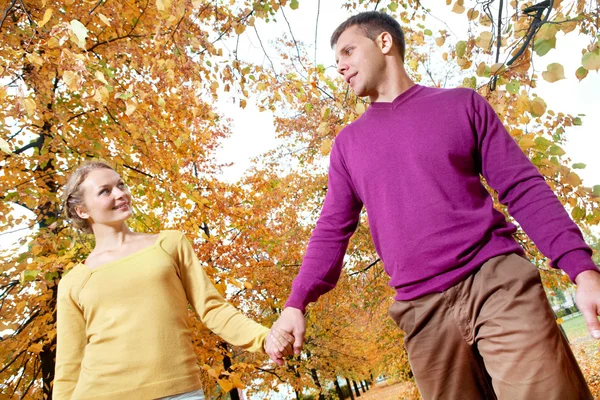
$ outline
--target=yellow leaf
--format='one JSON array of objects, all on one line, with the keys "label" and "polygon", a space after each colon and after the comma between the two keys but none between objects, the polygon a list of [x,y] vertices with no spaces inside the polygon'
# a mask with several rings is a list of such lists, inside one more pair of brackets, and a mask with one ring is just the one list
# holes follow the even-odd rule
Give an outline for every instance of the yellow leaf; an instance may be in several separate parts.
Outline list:
[{"label": "yellow leaf", "polygon": [[441,47],[445,42],[445,37],[441,36],[442,37],[438,37],[435,39],[436,45]]},{"label": "yellow leaf", "polygon": [[108,83],[105,78],[103,73],[100,71],[96,71],[95,76],[99,81],[107,85],[108,85]]},{"label": "yellow leaf", "polygon": [[492,33],[488,31],[482,31],[476,41],[476,44],[480,47],[484,49],[488,49],[491,45],[492,39]]},{"label": "yellow leaf", "polygon": [[224,392],[229,392],[234,386],[232,382],[228,380],[222,379],[218,379],[217,382]]},{"label": "yellow leaf", "polygon": [[452,9],[452,12],[459,14],[462,14],[465,10],[466,9],[463,5],[462,6],[458,0],[454,5]]},{"label": "yellow leaf", "polygon": [[600,54],[596,54],[595,52],[588,52],[583,55],[582,60],[582,66],[589,71],[590,70],[596,70],[596,71],[600,69]]},{"label": "yellow leaf", "polygon": [[77,39],[77,43],[80,48],[85,48],[85,41],[87,37],[88,33],[88,31],[86,27],[79,21],[74,19],[70,23],[70,28],[71,32],[75,35]]},{"label": "yellow leaf", "polygon": [[448,59],[448,53],[446,52],[445,51],[442,55],[442,59],[445,61],[449,60]]},{"label": "yellow leaf", "polygon": [[41,28],[49,21],[51,17],[53,12],[52,8],[47,8],[42,19],[39,23],[38,21],[38,27]]},{"label": "yellow leaf", "polygon": [[531,148],[535,147],[536,144],[531,136],[523,136],[519,141],[518,143],[520,148],[523,149]]},{"label": "yellow leaf", "polygon": [[240,106],[243,110],[246,107],[247,103],[248,102],[244,99],[241,99],[240,102]]},{"label": "yellow leaf", "polygon": [[239,24],[235,27],[235,31],[237,35],[241,35],[245,30],[246,29],[244,24]]},{"label": "yellow leaf", "polygon": [[571,172],[564,178],[564,182],[568,184],[573,187],[578,186],[582,183],[581,179],[575,172]]},{"label": "yellow leaf", "polygon": [[156,0],[156,5],[158,10],[161,11],[165,11],[170,10],[171,6],[171,0]]},{"label": "yellow leaf", "polygon": [[210,86],[211,90],[217,90],[219,86],[218,82],[214,81]]},{"label": "yellow leaf", "polygon": [[67,86],[70,90],[75,91],[79,89],[79,81],[77,73],[76,73],[72,71],[65,71],[63,74],[63,80]]},{"label": "yellow leaf", "polygon": [[365,111],[365,106],[362,102],[358,101],[355,107],[355,112],[360,115],[362,115]]},{"label": "yellow leaf", "polygon": [[34,100],[30,98],[28,98],[24,100],[27,115],[31,116],[33,115],[36,108],[36,104]]},{"label": "yellow leaf", "polygon": [[110,22],[108,18],[104,15],[102,13],[98,13],[98,16],[105,25],[110,26]]},{"label": "yellow leaf", "polygon": [[104,87],[99,87],[101,88],[97,88],[93,97],[94,100],[105,105],[108,103],[108,99],[109,95],[108,90]]},{"label": "yellow leaf", "polygon": [[[157,103],[160,107],[164,108],[166,104],[166,101],[161,97],[159,97],[157,101]],[[193,111],[196,112],[196,108],[194,108]]]},{"label": "yellow leaf", "polygon": [[330,152],[332,147],[332,143],[331,139],[325,138],[321,144],[321,154],[324,156],[328,155]]},{"label": "yellow leaf", "polygon": [[564,73],[564,69],[562,65],[558,63],[552,63],[547,66],[547,71],[542,72],[543,79],[551,83],[565,78]]},{"label": "yellow leaf", "polygon": [[1,138],[0,139],[0,150],[8,154],[12,153],[11,152],[8,142],[5,139]]},{"label": "yellow leaf", "polygon": [[134,112],[137,107],[137,103],[133,100],[130,100],[126,102],[126,109],[125,113],[128,117],[129,116]]},{"label": "yellow leaf", "polygon": [[495,63],[497,64],[493,64],[490,68],[490,73],[492,74],[496,74],[504,72],[504,64],[502,63]]},{"label": "yellow leaf", "polygon": [[28,351],[33,353],[38,354],[42,352],[43,348],[43,343],[35,343],[31,345],[30,345],[28,349]]},{"label": "yellow leaf", "polygon": [[547,106],[543,99],[539,98],[541,97],[537,97],[532,101],[530,103],[530,113],[535,117],[539,117],[543,115],[546,111]]},{"label": "yellow leaf", "polygon": [[468,9],[467,16],[469,21],[476,19],[479,15],[479,11],[474,9],[470,9],[469,11]]},{"label": "yellow leaf", "polygon": [[251,290],[253,287],[251,283],[249,282],[244,282],[244,287],[249,290]]}]

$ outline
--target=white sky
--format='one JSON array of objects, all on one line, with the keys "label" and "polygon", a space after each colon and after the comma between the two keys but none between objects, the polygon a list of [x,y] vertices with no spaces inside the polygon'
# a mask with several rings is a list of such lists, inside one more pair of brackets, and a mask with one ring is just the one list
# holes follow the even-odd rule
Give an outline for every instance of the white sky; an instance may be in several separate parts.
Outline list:
[{"label": "white sky", "polygon": [[[550,51],[545,57],[534,57],[534,64],[540,75],[536,91],[546,102],[549,109],[575,115],[584,113],[583,126],[567,128],[567,143],[564,148],[573,163],[586,163],[586,169],[576,171],[586,186],[600,185],[600,157],[596,154],[600,146],[600,135],[595,127],[600,126],[600,95],[600,75],[592,70],[580,84],[575,77],[575,71],[581,64],[581,49],[585,44],[584,38],[573,33],[566,37],[561,32],[557,36],[557,48]],[[233,120],[232,130],[233,134],[224,144],[218,153],[220,161],[235,163],[225,171],[224,179],[231,181],[238,179],[251,164],[250,160],[275,146],[275,132],[270,111],[261,113],[250,103],[244,110],[227,101],[220,101],[219,108],[225,115]],[[334,54],[329,45],[329,38],[334,29],[350,15],[346,10],[340,8],[341,0],[322,0],[320,4],[320,10],[317,40],[317,63],[328,67],[334,65]],[[313,55],[318,0],[302,0],[297,10],[286,10],[286,15],[296,39],[310,46],[309,54]],[[247,30],[240,39],[238,53],[240,58],[270,65],[264,56],[254,30]],[[465,16],[452,13],[449,8],[437,5],[432,15],[446,22],[457,38],[451,41],[466,39],[467,25]],[[283,18],[279,17],[277,23],[256,23],[258,32],[271,60],[277,65],[276,52],[268,49],[268,42],[289,30]],[[567,79],[553,83],[549,83],[541,79],[541,74],[551,62],[563,63]],[[424,24],[436,34],[436,29],[447,28],[432,17]],[[382,1],[380,6],[386,6],[387,2]]]}]

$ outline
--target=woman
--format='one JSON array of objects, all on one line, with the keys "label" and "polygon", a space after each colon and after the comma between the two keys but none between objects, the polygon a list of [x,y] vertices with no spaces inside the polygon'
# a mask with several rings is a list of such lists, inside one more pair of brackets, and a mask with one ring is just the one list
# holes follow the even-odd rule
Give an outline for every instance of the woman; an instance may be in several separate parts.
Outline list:
[{"label": "woman", "polygon": [[112,399],[201,398],[199,371],[187,319],[188,301],[205,325],[228,342],[252,352],[264,351],[266,337],[274,351],[288,353],[293,337],[284,332],[272,331],[252,321],[226,302],[212,284],[198,260],[190,243],[180,231],[163,231],[154,235],[130,231],[125,222],[132,215],[131,194],[120,177],[106,162],[87,162],[75,171],[66,185],[64,206],[68,217],[76,227],[95,236],[95,247],[83,264],[78,264],[62,278],[58,290],[56,371],[53,392],[53,399]]}]

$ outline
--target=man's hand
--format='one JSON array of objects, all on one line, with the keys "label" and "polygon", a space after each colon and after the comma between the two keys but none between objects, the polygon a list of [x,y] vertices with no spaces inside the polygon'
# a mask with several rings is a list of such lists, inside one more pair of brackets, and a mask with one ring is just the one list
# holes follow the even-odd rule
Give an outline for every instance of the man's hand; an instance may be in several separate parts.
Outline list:
[{"label": "man's hand", "polygon": [[273,325],[271,332],[267,338],[266,351],[270,358],[279,365],[283,365],[284,357],[292,354],[292,347],[284,344],[288,343],[291,344],[293,339],[293,351],[296,355],[300,354],[304,340],[306,324],[304,316],[301,310],[291,307],[287,307],[282,312],[278,320]]},{"label": "man's hand", "polygon": [[586,322],[587,328],[593,338],[600,339],[600,322],[597,317],[600,316],[600,273],[590,270],[579,273],[575,280],[577,285],[576,296],[576,302],[579,309],[582,313]]}]

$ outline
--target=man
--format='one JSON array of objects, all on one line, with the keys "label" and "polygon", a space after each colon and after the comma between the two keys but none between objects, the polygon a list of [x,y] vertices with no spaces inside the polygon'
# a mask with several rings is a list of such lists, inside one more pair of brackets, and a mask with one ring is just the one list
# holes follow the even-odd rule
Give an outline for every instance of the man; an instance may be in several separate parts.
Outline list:
[{"label": "man", "polygon": [[[294,351],[300,353],[305,329],[304,308],[334,287],[339,277],[348,241],[357,226],[363,204],[367,209],[373,241],[397,294],[389,314],[405,333],[405,345],[418,387],[425,399],[589,399],[593,398],[570,349],[560,333],[546,299],[536,267],[523,258],[523,250],[511,236],[517,228],[493,208],[493,200],[480,181],[481,174],[541,251],[577,284],[577,302],[592,336],[600,339],[600,273],[590,258],[591,252],[577,228],[542,177],[517,146],[487,102],[472,89],[439,89],[422,87],[411,81],[404,68],[404,36],[398,23],[391,17],[373,11],[355,15],[339,26],[332,36],[338,71],[358,96],[371,98],[371,107],[358,119],[343,129],[337,137],[330,156],[329,185],[322,212],[313,232],[304,261],[276,327],[295,336]],[[271,351],[272,358],[281,363],[286,352]]]}]

